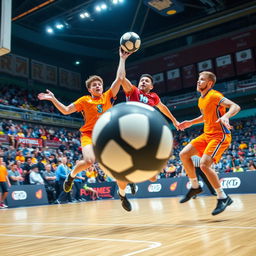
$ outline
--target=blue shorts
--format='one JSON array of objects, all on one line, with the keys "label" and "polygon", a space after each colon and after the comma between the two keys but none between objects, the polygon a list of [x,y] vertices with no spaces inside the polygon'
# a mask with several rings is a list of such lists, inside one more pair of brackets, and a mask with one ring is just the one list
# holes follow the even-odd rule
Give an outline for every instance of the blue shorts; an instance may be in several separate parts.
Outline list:
[{"label": "blue shorts", "polygon": [[0,192],[3,193],[8,192],[8,189],[7,182],[0,182]]}]

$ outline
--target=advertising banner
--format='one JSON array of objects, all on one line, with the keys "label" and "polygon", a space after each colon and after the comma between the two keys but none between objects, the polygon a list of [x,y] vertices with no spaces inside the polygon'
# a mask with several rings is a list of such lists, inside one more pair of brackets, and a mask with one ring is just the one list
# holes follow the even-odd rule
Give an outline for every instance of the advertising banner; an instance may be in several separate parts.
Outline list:
[{"label": "advertising banner", "polygon": [[16,139],[18,143],[26,146],[30,145],[32,146],[41,147],[43,146],[42,139],[29,138],[21,137],[16,137]]},{"label": "advertising banner", "polygon": [[48,204],[48,200],[44,185],[28,185],[16,186],[14,185],[9,188],[9,192],[7,198],[7,202],[9,207],[17,207],[24,206],[41,205]]},{"label": "advertising banner", "polygon": [[[98,192],[100,198],[105,199],[109,199],[114,198],[115,191],[116,189],[116,182],[105,182],[101,183],[88,183],[87,186],[92,188]],[[80,191],[80,195],[86,199],[87,200],[92,200],[91,196],[91,192],[86,190],[82,188]]]}]

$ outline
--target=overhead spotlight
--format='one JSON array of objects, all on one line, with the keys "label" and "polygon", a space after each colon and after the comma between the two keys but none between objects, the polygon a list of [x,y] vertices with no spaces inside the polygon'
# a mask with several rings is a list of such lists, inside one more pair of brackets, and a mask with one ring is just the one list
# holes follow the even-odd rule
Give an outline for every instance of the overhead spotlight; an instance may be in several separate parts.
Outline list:
[{"label": "overhead spotlight", "polygon": [[84,16],[88,18],[89,16],[90,18],[90,15],[87,11],[86,13],[85,11]]},{"label": "overhead spotlight", "polygon": [[96,11],[99,12],[101,11],[101,8],[98,4],[95,8]]},{"label": "overhead spotlight", "polygon": [[81,19],[82,17],[82,19],[90,17],[90,14],[88,12],[84,12],[79,15]]},{"label": "overhead spotlight", "polygon": [[101,6],[100,6],[102,10],[103,10],[107,9],[107,5],[104,3],[105,4],[101,4]]},{"label": "overhead spotlight", "polygon": [[75,65],[80,65],[80,61],[75,61]]},{"label": "overhead spotlight", "polygon": [[118,3],[123,3],[125,1],[123,0],[117,0],[120,2]]},{"label": "overhead spotlight", "polygon": [[47,27],[46,30],[47,33],[49,34],[53,34],[54,32],[54,31],[51,27]]},{"label": "overhead spotlight", "polygon": [[84,19],[85,17],[84,13],[82,13],[78,16],[80,16],[80,18]]},{"label": "overhead spotlight", "polygon": [[112,0],[113,5],[114,4],[117,4],[118,2],[118,0]]},{"label": "overhead spotlight", "polygon": [[60,23],[57,23],[55,26],[56,28],[60,30],[64,28],[64,25]]}]

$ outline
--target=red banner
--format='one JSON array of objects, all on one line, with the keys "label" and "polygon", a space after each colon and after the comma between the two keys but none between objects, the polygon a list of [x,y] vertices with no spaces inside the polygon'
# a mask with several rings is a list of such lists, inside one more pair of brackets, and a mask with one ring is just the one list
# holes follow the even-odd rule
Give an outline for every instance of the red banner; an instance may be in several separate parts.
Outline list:
[{"label": "red banner", "polygon": [[236,52],[236,67],[237,73],[238,75],[247,73],[252,72],[254,72],[256,69],[254,60],[253,55],[253,53],[251,49],[247,49],[245,50],[241,50],[243,51]]},{"label": "red banner", "polygon": [[0,135],[0,143],[7,144],[9,144],[9,140],[8,135]]},{"label": "red banner", "polygon": [[184,88],[195,87],[196,87],[196,84],[198,75],[196,71],[196,68],[194,64],[190,64],[192,65],[187,65],[189,66],[182,67],[182,72],[183,86]]},{"label": "red banner", "polygon": [[181,79],[180,74],[180,69],[176,68],[177,69],[174,69],[167,71],[167,90],[168,92],[172,91],[176,91],[181,89],[182,87]]},{"label": "red banner", "polygon": [[217,79],[222,79],[227,77],[231,77],[235,75],[235,72],[233,63],[231,54],[226,55],[222,56],[216,58],[216,71]]},{"label": "red banner", "polygon": [[38,147],[42,147],[43,146],[42,139],[28,138],[22,137],[18,137],[16,138],[18,143],[24,145],[29,145]]},{"label": "red banner", "polygon": [[54,148],[59,148],[59,146],[63,143],[60,141],[48,140],[44,140],[44,145],[45,147]]}]

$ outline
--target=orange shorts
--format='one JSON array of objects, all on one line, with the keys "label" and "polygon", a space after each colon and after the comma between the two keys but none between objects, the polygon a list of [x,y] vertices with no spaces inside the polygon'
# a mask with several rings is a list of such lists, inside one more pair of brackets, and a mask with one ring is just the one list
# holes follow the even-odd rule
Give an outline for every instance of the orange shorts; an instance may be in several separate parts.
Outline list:
[{"label": "orange shorts", "polygon": [[92,144],[92,136],[85,133],[81,133],[80,142],[81,140],[81,146],[84,147],[84,146]]},{"label": "orange shorts", "polygon": [[232,140],[231,134],[225,134],[221,133],[215,134],[211,134],[211,135],[203,133],[203,134],[192,140],[190,143],[191,144],[197,149],[198,153],[198,154],[201,158],[204,154],[208,155],[212,158],[215,163],[218,163],[221,157],[224,152],[229,146],[231,144],[231,140]]}]

